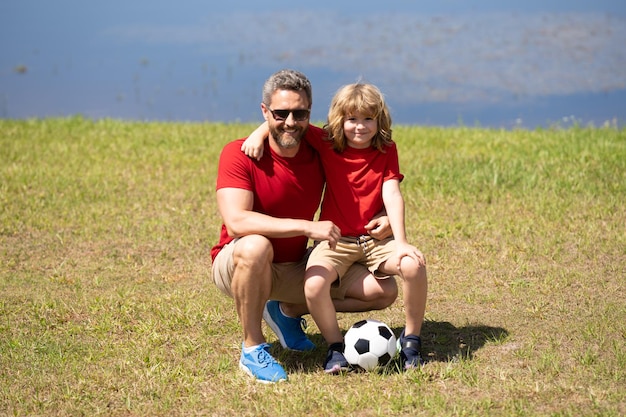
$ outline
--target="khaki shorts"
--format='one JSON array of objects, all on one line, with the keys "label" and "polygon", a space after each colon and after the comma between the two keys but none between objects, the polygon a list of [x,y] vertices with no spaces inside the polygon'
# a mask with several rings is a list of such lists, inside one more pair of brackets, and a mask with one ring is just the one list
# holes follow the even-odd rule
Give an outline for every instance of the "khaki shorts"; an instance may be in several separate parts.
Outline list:
[{"label": "khaki shorts", "polygon": [[318,264],[322,262],[330,265],[336,270],[339,278],[342,279],[351,265],[356,264],[361,264],[369,270],[375,277],[380,278],[390,276],[379,271],[380,266],[393,255],[396,249],[396,242],[391,238],[380,240],[375,239],[369,236],[362,236],[358,238],[350,237],[342,237],[337,243],[335,250],[331,249],[327,241],[319,242],[314,248],[309,257],[308,264]]},{"label": "khaki shorts", "polygon": [[[301,262],[272,263],[272,287],[270,299],[297,304],[302,304],[306,302],[304,294],[304,275],[306,265],[311,249],[310,247]],[[224,293],[232,298],[231,283],[234,270],[234,264],[233,255],[238,239],[235,239],[221,249],[212,264],[212,275],[214,283]],[[353,283],[366,277],[370,273],[363,265],[355,264],[343,275],[341,279],[334,282],[331,288],[331,298],[336,299],[344,299],[348,289]]]}]

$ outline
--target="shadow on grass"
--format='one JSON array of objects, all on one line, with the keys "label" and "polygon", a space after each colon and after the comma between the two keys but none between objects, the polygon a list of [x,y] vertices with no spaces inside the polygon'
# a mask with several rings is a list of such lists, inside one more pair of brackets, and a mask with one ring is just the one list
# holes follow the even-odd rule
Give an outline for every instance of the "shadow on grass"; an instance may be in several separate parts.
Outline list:
[{"label": "shadow on grass", "polygon": [[[448,322],[425,321],[422,328],[422,355],[428,362],[448,362],[461,359],[472,359],[475,352],[481,348],[487,343],[501,343],[505,341],[510,333],[504,328],[477,324],[457,327]],[[315,334],[309,334],[309,338],[314,342],[317,347],[313,352],[294,352],[282,348],[279,343],[274,343],[271,350],[272,354],[284,365],[288,373],[297,371],[312,372],[321,372],[326,353],[327,346],[320,333]],[[397,327],[392,329],[398,338],[402,331],[403,327]]]},{"label": "shadow on grass", "polygon": [[[422,349],[423,355],[427,360],[432,361],[446,362],[461,358],[468,359],[472,359],[475,352],[481,348],[487,343],[501,343],[506,340],[509,334],[506,329],[499,327],[494,327],[480,324],[457,327],[448,322],[425,321],[422,328],[422,341],[423,345]],[[401,332],[402,328],[393,330]]]}]

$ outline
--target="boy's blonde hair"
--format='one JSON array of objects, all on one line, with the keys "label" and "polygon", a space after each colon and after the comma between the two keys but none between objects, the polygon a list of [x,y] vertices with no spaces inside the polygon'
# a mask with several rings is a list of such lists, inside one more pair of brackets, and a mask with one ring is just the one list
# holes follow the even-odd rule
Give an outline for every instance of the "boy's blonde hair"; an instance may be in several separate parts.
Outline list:
[{"label": "boy's blonde hair", "polygon": [[378,130],[372,141],[372,146],[378,150],[384,152],[384,148],[392,143],[392,133],[391,126],[392,122],[389,110],[385,102],[384,97],[380,90],[373,84],[355,83],[341,87],[336,93],[331,102],[329,110],[327,122],[324,126],[329,138],[333,143],[333,147],[337,152],[342,152],[347,145],[347,141],[345,137],[343,127],[345,119],[358,113],[371,117],[377,121],[378,126]]}]

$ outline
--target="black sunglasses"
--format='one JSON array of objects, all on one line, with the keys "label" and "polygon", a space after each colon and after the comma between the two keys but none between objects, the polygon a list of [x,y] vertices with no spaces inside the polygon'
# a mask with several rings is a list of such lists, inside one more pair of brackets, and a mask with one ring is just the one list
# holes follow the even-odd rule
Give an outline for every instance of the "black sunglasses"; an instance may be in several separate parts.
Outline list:
[{"label": "black sunglasses", "polygon": [[276,121],[283,121],[288,118],[290,113],[292,114],[295,121],[303,121],[308,119],[310,114],[310,109],[282,110],[272,110],[268,105],[267,108],[271,113],[273,117]]}]

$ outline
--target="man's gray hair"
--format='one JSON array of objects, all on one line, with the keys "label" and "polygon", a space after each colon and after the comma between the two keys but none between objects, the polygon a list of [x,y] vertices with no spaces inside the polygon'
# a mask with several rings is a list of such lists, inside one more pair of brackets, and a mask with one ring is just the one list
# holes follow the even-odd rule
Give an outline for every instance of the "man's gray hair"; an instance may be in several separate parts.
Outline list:
[{"label": "man's gray hair", "polygon": [[263,103],[269,106],[272,96],[276,91],[280,90],[303,91],[306,95],[309,102],[309,109],[312,104],[312,91],[311,84],[307,77],[302,73],[298,71],[290,69],[284,69],[275,73],[266,80],[263,89]]}]

